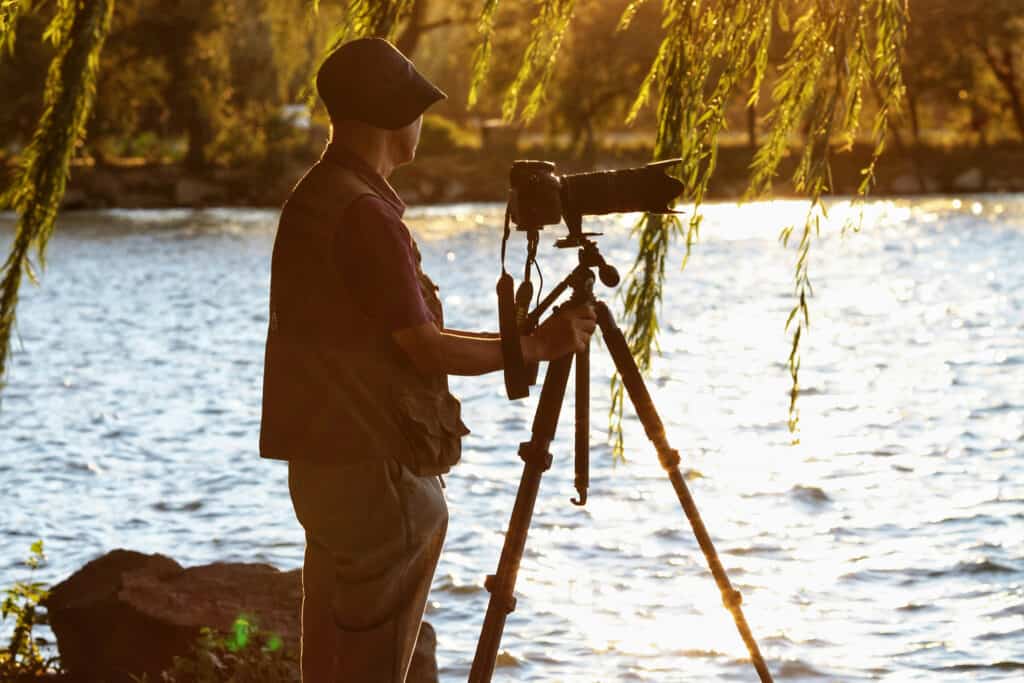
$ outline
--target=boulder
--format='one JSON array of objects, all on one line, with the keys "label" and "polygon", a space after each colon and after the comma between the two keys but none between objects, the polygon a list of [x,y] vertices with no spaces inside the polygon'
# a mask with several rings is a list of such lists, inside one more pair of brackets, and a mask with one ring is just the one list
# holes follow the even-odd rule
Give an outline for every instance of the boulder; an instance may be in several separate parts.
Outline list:
[{"label": "boulder", "polygon": [[176,204],[181,206],[202,207],[221,200],[224,192],[219,185],[197,178],[185,176],[178,179],[174,187],[174,200]]},{"label": "boulder", "polygon": [[917,177],[912,174],[902,174],[893,179],[889,188],[892,193],[899,195],[911,195],[919,193],[922,191],[921,181]]},{"label": "boulder", "polygon": [[954,190],[968,192],[976,192],[984,189],[984,183],[985,179],[982,171],[978,168],[971,168],[957,176],[953,181]]},{"label": "boulder", "polygon": [[123,189],[121,180],[115,171],[106,169],[96,169],[87,178],[83,178],[84,191],[91,205],[95,207],[106,207],[119,206]]},{"label": "boulder", "polygon": [[[297,662],[301,594],[301,570],[283,572],[268,564],[220,563],[184,568],[167,556],[117,549],[91,562],[52,589],[45,603],[51,627],[57,639],[62,665],[72,680],[113,683],[128,682],[145,674],[151,682],[160,680],[160,672],[170,667],[175,656],[187,656],[204,626],[228,632],[239,615],[251,616],[262,631],[276,633]],[[429,683],[437,680],[434,629],[424,624],[409,676],[410,683]]]},{"label": "boulder", "polygon": [[442,187],[441,194],[442,201],[447,202],[455,202],[462,201],[466,194],[467,188],[465,184],[454,178],[450,178]]}]

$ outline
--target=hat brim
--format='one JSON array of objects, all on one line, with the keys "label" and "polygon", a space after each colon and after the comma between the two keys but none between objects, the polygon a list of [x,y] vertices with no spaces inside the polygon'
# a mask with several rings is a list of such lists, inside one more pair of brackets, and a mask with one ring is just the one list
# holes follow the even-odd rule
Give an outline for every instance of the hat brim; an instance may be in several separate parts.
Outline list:
[{"label": "hat brim", "polygon": [[392,100],[383,111],[376,112],[374,116],[363,119],[365,123],[386,129],[395,130],[406,127],[412,123],[436,102],[447,99],[447,95],[423,77],[417,73],[419,77],[400,91],[396,93]]}]

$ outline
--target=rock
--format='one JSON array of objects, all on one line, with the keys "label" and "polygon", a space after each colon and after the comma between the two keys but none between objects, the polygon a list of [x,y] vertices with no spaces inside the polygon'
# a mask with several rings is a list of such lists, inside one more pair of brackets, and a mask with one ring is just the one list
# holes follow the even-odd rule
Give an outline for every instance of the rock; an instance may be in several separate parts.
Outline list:
[{"label": "rock", "polygon": [[62,199],[61,206],[62,210],[78,209],[87,207],[88,197],[85,191],[79,188],[72,187],[66,191]]},{"label": "rock", "polygon": [[466,193],[466,186],[458,180],[453,178],[443,185],[441,193],[441,199],[445,202],[454,202],[463,201]]},{"label": "rock", "polygon": [[159,193],[142,191],[125,191],[119,200],[118,206],[125,208],[162,208],[168,205],[167,199]]},{"label": "rock", "polygon": [[127,681],[129,673],[156,675],[170,664],[174,655],[186,653],[198,634],[198,629],[183,628],[178,624],[162,622],[120,597],[120,591],[132,577],[151,577],[155,580],[178,577],[185,570],[173,560],[161,555],[149,555],[123,550],[116,550],[92,562],[53,588],[45,603],[51,626],[57,639],[63,668],[78,680]]},{"label": "rock", "polygon": [[[262,631],[280,635],[286,649],[297,662],[301,594],[301,570],[283,572],[267,564],[221,563],[185,568],[167,556],[145,554],[127,550],[115,550],[91,562],[52,589],[45,604],[58,645],[62,666],[74,680],[126,683],[145,674],[152,681],[160,681],[160,672],[171,666],[174,656],[188,656],[203,626],[227,632],[240,615],[250,615]],[[433,629],[424,623],[408,680],[417,683],[437,682],[436,639]]]},{"label": "rock", "polygon": [[742,183],[736,183],[724,182],[719,190],[721,197],[727,199],[738,199],[742,197],[747,187]]},{"label": "rock", "polygon": [[427,178],[421,178],[417,184],[416,189],[420,197],[427,201],[433,201],[434,199],[439,193],[438,185],[431,179]]},{"label": "rock", "polygon": [[919,181],[913,174],[904,174],[893,179],[890,187],[890,191],[899,195],[908,195],[920,193],[922,189]]},{"label": "rock", "polygon": [[183,177],[176,180],[174,191],[174,200],[176,204],[185,206],[200,207],[220,198],[222,192],[219,186],[196,178],[188,177]]},{"label": "rock", "polygon": [[957,176],[953,181],[954,190],[970,192],[979,191],[983,189],[984,183],[984,177],[982,171],[977,168],[972,168]]},{"label": "rock", "polygon": [[514,158],[518,149],[519,127],[508,123],[502,119],[489,119],[481,123],[481,135],[482,151],[486,154],[495,154],[503,157]]},{"label": "rock", "polygon": [[118,176],[114,171],[103,169],[96,169],[90,178],[85,181],[85,192],[93,206],[118,206],[122,191],[122,184]]}]

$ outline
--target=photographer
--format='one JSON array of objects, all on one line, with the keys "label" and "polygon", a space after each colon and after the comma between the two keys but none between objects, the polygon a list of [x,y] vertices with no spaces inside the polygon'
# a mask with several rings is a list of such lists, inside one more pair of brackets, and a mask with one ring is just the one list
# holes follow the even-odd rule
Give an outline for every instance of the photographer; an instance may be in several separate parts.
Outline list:
[{"label": "photographer", "polygon": [[[395,167],[413,160],[425,109],[446,96],[417,71],[402,54],[384,39],[361,39],[343,45],[326,58],[315,80],[332,122],[332,138],[323,155],[294,188],[283,209],[274,245],[260,443],[261,456],[289,461],[289,488],[295,512],[307,535],[303,579],[301,668],[304,682],[400,683],[405,678],[448,523],[440,476],[459,460],[461,437],[468,432],[461,420],[459,402],[448,392],[447,375],[477,375],[503,369],[498,335],[446,329],[436,285],[423,273],[416,244],[401,218],[406,207],[386,179]],[[584,348],[595,328],[594,310],[588,306],[561,311],[521,341],[527,361],[552,360]]]}]

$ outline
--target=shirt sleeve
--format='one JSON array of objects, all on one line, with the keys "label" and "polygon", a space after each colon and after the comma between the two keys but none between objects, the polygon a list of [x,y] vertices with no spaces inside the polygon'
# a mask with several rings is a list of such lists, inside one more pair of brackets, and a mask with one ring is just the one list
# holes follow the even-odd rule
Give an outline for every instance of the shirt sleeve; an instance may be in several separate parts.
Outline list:
[{"label": "shirt sleeve", "polygon": [[344,284],[348,287],[358,305],[382,332],[391,332],[435,321],[423,298],[409,231],[394,208],[378,197],[364,194],[349,205],[335,235],[334,256],[341,272]]}]

